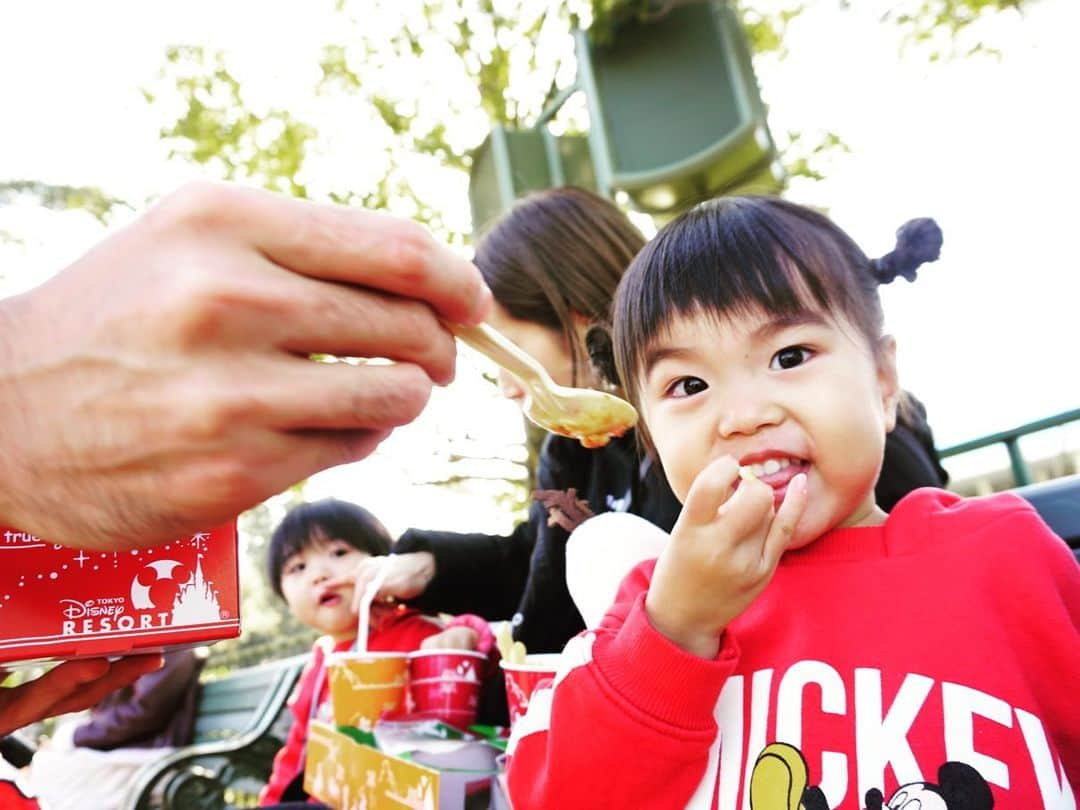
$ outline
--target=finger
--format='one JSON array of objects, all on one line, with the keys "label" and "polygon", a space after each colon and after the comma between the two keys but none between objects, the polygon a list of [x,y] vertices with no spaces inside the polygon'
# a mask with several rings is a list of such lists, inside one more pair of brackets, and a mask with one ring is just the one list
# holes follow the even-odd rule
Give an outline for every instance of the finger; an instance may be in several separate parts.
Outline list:
[{"label": "finger", "polygon": [[129,656],[111,663],[107,674],[60,701],[53,707],[52,714],[63,714],[92,707],[113,692],[130,684],[143,675],[161,668],[163,661],[161,654]]},{"label": "finger", "polygon": [[738,463],[730,456],[723,456],[708,464],[692,483],[679,518],[680,523],[687,522],[698,525],[708,524],[716,518],[718,509],[731,497],[733,485],[738,478]]},{"label": "finger", "polygon": [[265,279],[257,292],[250,288],[250,280],[243,282],[242,289],[230,290],[229,279],[214,279],[208,295],[241,299],[247,307],[236,312],[228,324],[215,321],[214,329],[227,331],[238,344],[246,346],[254,329],[272,330],[273,342],[280,348],[298,355],[321,354],[367,358],[378,357],[419,364],[440,384],[452,381],[456,355],[454,339],[427,304],[414,299],[337,283],[327,283],[286,272],[265,262]]},{"label": "finger", "polygon": [[773,520],[765,542],[765,554],[767,563],[774,566],[793,539],[798,522],[804,511],[808,501],[808,486],[806,473],[798,473],[789,483],[782,503]]},{"label": "finger", "polygon": [[372,567],[364,567],[359,570],[354,580],[353,595],[351,602],[351,609],[355,611],[359,611],[361,602],[369,584],[373,579],[375,571]]},{"label": "finger", "polygon": [[765,527],[772,516],[774,499],[772,488],[757,479],[741,480],[733,495],[718,510],[719,516],[732,537],[762,544],[766,534]]},{"label": "finger", "polygon": [[257,424],[283,431],[388,431],[412,422],[422,413],[431,395],[432,381],[420,367],[406,363],[365,363],[359,364],[314,362],[303,358],[275,358],[238,369],[222,368],[222,376],[231,374],[230,378],[220,380],[214,387],[215,399],[205,398],[205,406],[210,412],[195,410],[192,418],[200,421],[209,418],[216,424]]},{"label": "finger", "polygon": [[308,276],[374,288],[428,302],[442,316],[462,323],[477,323],[486,317],[491,307],[491,295],[475,267],[439,243],[419,224],[387,215],[343,206],[321,205],[244,187],[208,184],[199,184],[186,188],[161,204],[167,213],[200,226],[226,226],[279,265]]},{"label": "finger", "polygon": [[169,471],[168,486],[175,495],[174,512],[179,515],[189,514],[196,509],[201,516],[200,525],[215,525],[226,522],[245,510],[322,470],[357,461],[371,454],[390,431],[306,431],[283,433],[262,430],[244,438],[244,446],[236,450],[232,447],[211,456],[204,455],[200,463]]},{"label": "finger", "polygon": [[123,665],[114,669],[106,659],[87,659],[63,663],[34,680],[13,688],[0,690],[0,733],[5,733],[41,719],[94,705],[107,694],[128,683],[144,673],[160,667],[160,656],[138,656],[117,663]]},{"label": "finger", "polygon": [[457,353],[454,337],[442,324],[428,305],[413,300],[335,285],[320,285],[319,289],[311,294],[311,301],[299,306],[278,328],[277,346],[295,354],[306,355],[315,353],[364,358],[376,357],[419,365],[437,384],[447,384],[453,380]]}]

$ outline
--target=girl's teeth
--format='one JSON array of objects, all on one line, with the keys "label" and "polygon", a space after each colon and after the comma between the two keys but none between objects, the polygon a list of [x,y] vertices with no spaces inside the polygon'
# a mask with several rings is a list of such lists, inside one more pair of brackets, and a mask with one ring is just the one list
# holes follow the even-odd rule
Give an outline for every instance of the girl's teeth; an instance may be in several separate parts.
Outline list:
[{"label": "girl's teeth", "polygon": [[785,458],[780,459],[769,459],[762,463],[756,463],[749,466],[750,472],[756,477],[771,475],[790,465],[791,461]]}]

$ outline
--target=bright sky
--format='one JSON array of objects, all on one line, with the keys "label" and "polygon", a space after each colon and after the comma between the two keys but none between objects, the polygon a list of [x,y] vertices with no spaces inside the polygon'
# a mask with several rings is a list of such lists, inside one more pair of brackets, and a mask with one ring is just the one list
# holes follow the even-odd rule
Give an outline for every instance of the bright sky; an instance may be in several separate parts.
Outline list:
[{"label": "bright sky", "polygon": [[[943,260],[924,269],[916,285],[899,280],[883,291],[887,322],[898,340],[902,381],[926,403],[939,445],[944,446],[1080,406],[1080,379],[1075,360],[1080,282],[1075,236],[1080,167],[1076,152],[1077,107],[1068,83],[1080,74],[1080,51],[1073,40],[1080,27],[1080,4],[1072,0],[1040,0],[1022,17],[1007,14],[979,31],[1005,54],[933,63],[916,47],[901,55],[897,28],[879,21],[888,2],[861,2],[846,13],[823,1],[791,25],[786,59],[761,59],[757,67],[774,132],[832,130],[852,149],[829,162],[824,183],[793,185],[789,197],[826,207],[872,256],[891,249],[895,227],[915,216],[934,216],[945,230]],[[181,4],[138,0],[37,0],[7,7],[0,25],[0,178],[96,185],[124,199],[150,198],[198,175],[189,165],[167,163],[157,136],[162,114],[146,105],[138,89],[154,81],[166,44],[192,41],[225,48],[240,79],[263,99],[301,113],[311,102],[312,55],[333,25],[327,0],[190,0]],[[313,494],[336,494],[370,503],[394,531],[413,525],[496,530],[508,528],[506,516],[482,505],[488,491],[472,497],[405,489],[437,445],[460,430],[500,445],[517,441],[522,432],[514,407],[495,398],[468,360],[459,384],[437,396],[420,424],[399,432],[373,459],[316,477]],[[75,257],[103,234],[86,215],[0,207],[0,230],[22,237],[24,245],[0,245],[0,295],[27,288]],[[1057,431],[1028,446],[1037,454],[1080,445],[1077,429]],[[362,178],[365,167],[363,144],[341,143],[344,170]],[[468,210],[460,183],[444,190],[458,211]]]}]

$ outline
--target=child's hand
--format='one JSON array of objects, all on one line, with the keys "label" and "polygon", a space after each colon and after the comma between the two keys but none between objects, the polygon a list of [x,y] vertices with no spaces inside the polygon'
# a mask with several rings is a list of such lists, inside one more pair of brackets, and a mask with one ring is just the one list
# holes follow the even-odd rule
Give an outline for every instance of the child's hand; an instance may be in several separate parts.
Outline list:
[{"label": "child's hand", "polygon": [[421,649],[457,649],[472,650],[476,649],[479,638],[477,631],[465,626],[455,625],[425,639],[421,644]]},{"label": "child's hand", "polygon": [[807,501],[806,474],[798,474],[789,484],[784,501],[774,515],[772,488],[757,480],[742,480],[734,493],[731,488],[739,478],[737,461],[727,455],[709,464],[694,481],[668,543],[658,561],[646,599],[646,612],[655,628],[685,650],[708,659],[718,653],[720,636],[726,626],[746,609],[770,581],[780,557],[790,540]]}]

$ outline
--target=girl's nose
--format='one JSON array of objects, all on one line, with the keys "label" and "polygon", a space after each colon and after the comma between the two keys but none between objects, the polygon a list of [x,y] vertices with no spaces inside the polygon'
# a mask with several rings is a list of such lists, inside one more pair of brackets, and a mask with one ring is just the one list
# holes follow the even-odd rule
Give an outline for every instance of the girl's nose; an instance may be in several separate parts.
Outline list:
[{"label": "girl's nose", "polygon": [[520,404],[525,399],[525,389],[517,378],[504,369],[500,369],[498,376],[498,384],[500,391],[504,397]]},{"label": "girl's nose", "polygon": [[320,558],[316,558],[308,562],[308,572],[310,580],[313,584],[318,584],[326,580],[331,578],[331,571],[329,566]]},{"label": "girl's nose", "polygon": [[721,437],[725,438],[737,435],[752,435],[764,428],[777,425],[783,419],[783,410],[779,405],[768,398],[757,395],[724,396],[723,409],[718,421],[718,430]]}]

